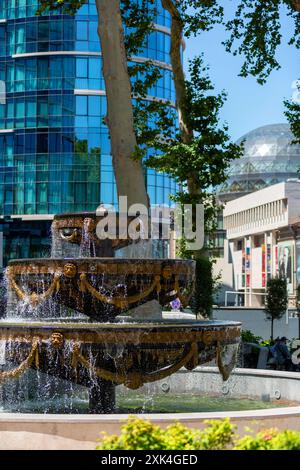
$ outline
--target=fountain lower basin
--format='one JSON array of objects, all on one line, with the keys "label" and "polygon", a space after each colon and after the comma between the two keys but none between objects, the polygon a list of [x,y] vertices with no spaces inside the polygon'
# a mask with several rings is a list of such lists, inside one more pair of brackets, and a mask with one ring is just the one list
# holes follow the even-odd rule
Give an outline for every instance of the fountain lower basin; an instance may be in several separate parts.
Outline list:
[{"label": "fountain lower basin", "polygon": [[88,387],[92,395],[97,390],[98,413],[102,397],[111,412],[114,407],[114,386],[122,384],[131,389],[136,389],[144,385],[167,377],[184,367],[189,370],[216,358],[221,373],[226,380],[234,366],[239,342],[241,325],[239,323],[172,320],[174,321],[146,322],[86,323],[79,321],[69,323],[48,321],[0,321],[0,340],[6,344],[5,363],[0,372],[0,381],[5,381],[19,376],[30,368]]}]

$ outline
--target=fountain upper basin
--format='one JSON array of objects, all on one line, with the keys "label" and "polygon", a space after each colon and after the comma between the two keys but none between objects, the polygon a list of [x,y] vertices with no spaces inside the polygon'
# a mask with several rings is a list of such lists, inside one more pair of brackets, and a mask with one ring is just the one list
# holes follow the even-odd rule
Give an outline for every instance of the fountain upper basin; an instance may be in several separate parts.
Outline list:
[{"label": "fountain upper basin", "polygon": [[10,291],[13,297],[11,304],[23,309],[22,314],[26,316],[26,307],[30,308],[30,314],[32,318],[32,309],[37,309],[41,304],[50,299],[97,320],[110,320],[123,311],[128,310],[156,298],[163,307],[175,298],[179,297],[183,305],[187,304],[193,291],[194,283],[195,260],[153,259],[97,258],[68,259],[58,258],[44,259],[28,259],[11,261],[7,270]]}]

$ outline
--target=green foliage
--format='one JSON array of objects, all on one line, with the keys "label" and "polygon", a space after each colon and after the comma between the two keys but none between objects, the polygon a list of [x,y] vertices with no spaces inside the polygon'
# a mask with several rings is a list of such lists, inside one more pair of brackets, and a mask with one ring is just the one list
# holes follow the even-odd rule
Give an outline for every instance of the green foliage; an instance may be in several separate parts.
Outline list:
[{"label": "green foliage", "polygon": [[146,36],[154,30],[154,22],[157,11],[148,0],[141,0],[138,2],[131,0],[120,0],[120,8],[126,32],[125,41],[125,45],[127,56],[132,55],[137,55],[145,44]]},{"label": "green foliage", "polygon": [[271,320],[271,339],[273,339],[273,324],[274,320],[279,319],[285,314],[288,304],[287,284],[286,279],[280,278],[273,278],[268,281],[266,300],[266,305],[265,310],[267,319]]},{"label": "green foliage", "polygon": [[271,450],[272,440],[277,435],[277,431],[274,429],[265,430],[260,432],[255,436],[248,435],[238,440],[235,446],[235,450]]},{"label": "green foliage", "polygon": [[275,429],[270,429],[259,432],[256,436],[246,436],[239,440],[235,446],[235,450],[300,450],[300,433],[295,431],[290,430],[286,430],[281,432]]},{"label": "green foliage", "polygon": [[261,345],[259,346],[265,347],[269,347],[273,345],[275,343],[270,339],[268,340],[262,340],[259,344]]},{"label": "green foliage", "polygon": [[293,18],[295,26],[294,32],[288,44],[293,44],[300,49],[300,15],[295,6],[296,2],[292,0],[241,0],[237,8],[235,18],[231,20],[227,23],[227,29],[230,33],[230,38],[224,43],[228,52],[233,52],[234,55],[240,54],[245,57],[245,61],[241,69],[240,75],[245,77],[249,75],[256,76],[259,83],[263,84],[274,69],[279,69],[280,65],[276,58],[276,52],[282,40],[280,15],[282,11],[282,6],[287,7],[287,14]]},{"label": "green foliage", "polygon": [[195,289],[190,304],[192,311],[197,314],[199,313],[205,317],[211,317],[213,305],[213,297],[215,290],[215,285],[213,275],[213,261],[207,257],[202,255],[203,256],[197,256],[196,261],[195,284]]},{"label": "green foliage", "polygon": [[300,450],[300,433],[295,431],[290,430],[286,430],[282,432],[277,434],[274,438],[272,442],[273,449],[276,450]]},{"label": "green foliage", "polygon": [[248,343],[261,344],[262,338],[259,336],[254,335],[250,330],[242,330],[241,335],[241,337],[242,341]]},{"label": "green foliage", "polygon": [[121,436],[114,435],[110,436],[105,432],[100,443],[97,447],[97,450],[156,450],[165,449],[165,442],[163,433],[159,426],[153,424],[149,421],[132,417],[121,427]]},{"label": "green foliage", "polygon": [[285,314],[287,307],[288,301],[287,288],[287,284],[285,279],[281,278],[273,278],[268,281],[266,300],[266,306],[265,310],[268,319],[279,319]]},{"label": "green foliage", "polygon": [[[185,115],[189,117],[186,123],[191,132],[191,138],[189,143],[184,142],[180,132],[173,136],[165,135],[161,126],[158,136],[148,146],[155,148],[155,153],[147,158],[146,165],[159,171],[168,173],[177,181],[182,189],[177,194],[175,200],[180,203],[185,204],[203,203],[205,208],[205,221],[209,224],[214,223],[221,207],[217,205],[213,189],[224,182],[227,177],[227,171],[232,160],[239,158],[243,152],[243,146],[239,146],[231,142],[227,125],[220,126],[220,111],[224,103],[226,96],[224,92],[216,95],[212,93],[214,87],[207,73],[207,67],[204,66],[202,57],[195,57],[189,64],[190,79],[185,81],[186,95],[184,107]],[[187,192],[186,188],[187,182],[192,178],[196,190]],[[206,225],[206,231],[210,228]],[[215,228],[214,224],[211,229]]]},{"label": "green foliage", "polygon": [[[224,10],[217,0],[182,0],[179,2],[172,0],[173,5],[177,9],[179,18],[183,25],[183,29],[185,37],[189,37],[192,35],[196,36],[200,32],[205,31],[209,31],[215,24],[220,23],[223,19]],[[164,1],[162,1],[163,5]]]},{"label": "green foliage", "polygon": [[235,434],[235,427],[228,418],[221,420],[215,420],[205,421],[206,427],[203,429],[191,429],[178,422],[171,425],[164,429],[146,420],[134,417],[130,417],[122,426],[120,435],[110,435],[104,433],[96,448],[98,450],[206,450],[224,450],[228,449],[239,450],[300,450],[300,432],[289,430],[279,431],[273,428],[260,431],[256,435],[252,433],[241,438]]},{"label": "green foliage", "polygon": [[148,421],[139,418],[131,417],[127,421],[121,428],[121,436],[104,434],[99,444],[96,448],[98,450],[220,450],[225,449],[233,443],[234,427],[230,422],[228,418],[223,420],[206,421],[207,427],[203,430],[190,429],[178,422],[171,425],[164,430]]},{"label": "green foliage", "polygon": [[227,176],[226,170],[233,159],[239,158],[242,154],[243,148],[231,142],[229,137],[227,125],[219,126],[219,114],[226,98],[225,92],[215,95],[211,93],[214,87],[206,72],[207,68],[203,64],[203,57],[197,57],[191,61],[189,66],[190,74],[190,79],[186,81],[187,98],[185,104],[185,111],[189,117],[187,125],[195,134],[190,143],[184,143],[179,132],[174,139],[161,139],[152,144],[156,149],[160,150],[162,154],[151,157],[147,160],[147,165],[160,171],[169,173],[183,186],[192,174],[196,187],[200,189],[198,202],[202,202],[204,193],[211,187],[215,187],[225,181]]},{"label": "green foliage", "polygon": [[204,423],[208,425],[204,430],[198,432],[198,436],[195,436],[194,442],[195,446],[191,449],[200,450],[224,450],[231,446],[233,442],[233,438],[234,434],[235,426],[231,424],[229,418],[226,418],[222,420],[208,420]]},{"label": "green foliage", "polygon": [[300,80],[298,80],[297,90],[295,90],[296,100],[293,96],[293,99],[289,100],[285,100],[284,105],[285,103],[285,114],[288,120],[291,127],[291,129],[295,137],[294,143],[300,143]]},{"label": "green foliage", "polygon": [[38,14],[47,13],[47,11],[60,10],[64,13],[67,14],[74,15],[78,11],[80,7],[86,3],[86,0],[39,0],[39,7]]}]

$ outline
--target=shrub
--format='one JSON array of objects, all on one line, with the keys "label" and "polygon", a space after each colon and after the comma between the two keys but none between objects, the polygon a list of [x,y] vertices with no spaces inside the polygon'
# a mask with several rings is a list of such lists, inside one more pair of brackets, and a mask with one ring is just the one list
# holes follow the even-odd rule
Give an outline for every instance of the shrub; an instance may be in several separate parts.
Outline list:
[{"label": "shrub", "polygon": [[277,435],[277,429],[270,429],[259,432],[256,436],[252,436],[248,435],[238,440],[234,449],[237,450],[271,450],[272,442],[273,438]]},{"label": "shrub", "polygon": [[260,336],[256,336],[249,330],[242,330],[241,334],[241,338],[243,342],[250,343],[261,344],[259,343],[263,340],[262,339]]},{"label": "shrub", "polygon": [[290,430],[286,430],[281,432],[275,429],[271,429],[260,432],[255,436],[246,436],[240,439],[235,446],[235,450],[300,450],[300,433],[295,431]]},{"label": "shrub", "polygon": [[104,434],[102,439],[96,449],[99,450],[222,450],[233,444],[234,426],[230,423],[229,419],[210,421],[205,422],[208,426],[203,430],[190,429],[178,422],[171,425],[164,429],[145,420],[138,418],[131,417],[121,428],[121,436]]},{"label": "shrub", "polygon": [[140,418],[131,417],[121,426],[121,436],[104,433],[99,445],[95,448],[98,450],[225,450],[229,448],[233,448],[233,450],[300,450],[300,432],[290,430],[286,430],[281,432],[273,428],[261,431],[254,435],[249,435],[239,438],[238,436],[234,437],[235,426],[231,424],[229,419],[205,421],[206,429],[191,429],[178,422],[175,423],[162,430],[160,427]]},{"label": "shrub", "polygon": [[165,441],[162,430],[159,426],[153,424],[149,421],[132,417],[121,427],[121,432],[120,436],[114,435],[108,435],[107,433],[103,433],[103,437],[96,449],[99,450],[165,450]]},{"label": "shrub", "polygon": [[192,449],[196,450],[223,450],[228,448],[233,443],[233,439],[235,426],[231,424],[229,418],[221,420],[216,420],[204,421],[208,426],[203,430],[199,431],[199,437],[195,439],[194,444],[197,446]]}]

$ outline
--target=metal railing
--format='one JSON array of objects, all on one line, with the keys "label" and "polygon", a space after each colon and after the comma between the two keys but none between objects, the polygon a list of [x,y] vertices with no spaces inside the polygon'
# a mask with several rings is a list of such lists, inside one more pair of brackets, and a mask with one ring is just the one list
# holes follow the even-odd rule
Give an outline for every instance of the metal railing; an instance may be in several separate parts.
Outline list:
[{"label": "metal railing", "polygon": [[[252,296],[252,295],[259,296],[257,295],[266,297],[267,294],[265,293],[257,293],[253,294],[253,292],[249,292],[233,291],[226,291],[225,294],[225,307],[229,306],[228,305],[228,295],[232,294],[236,295],[235,296],[234,306],[245,306],[245,297],[244,300],[244,304],[242,305],[239,304],[238,299],[239,296],[245,296],[243,297],[247,296],[245,295]],[[251,307],[251,296],[250,299],[249,305],[247,305],[247,307]]]}]

